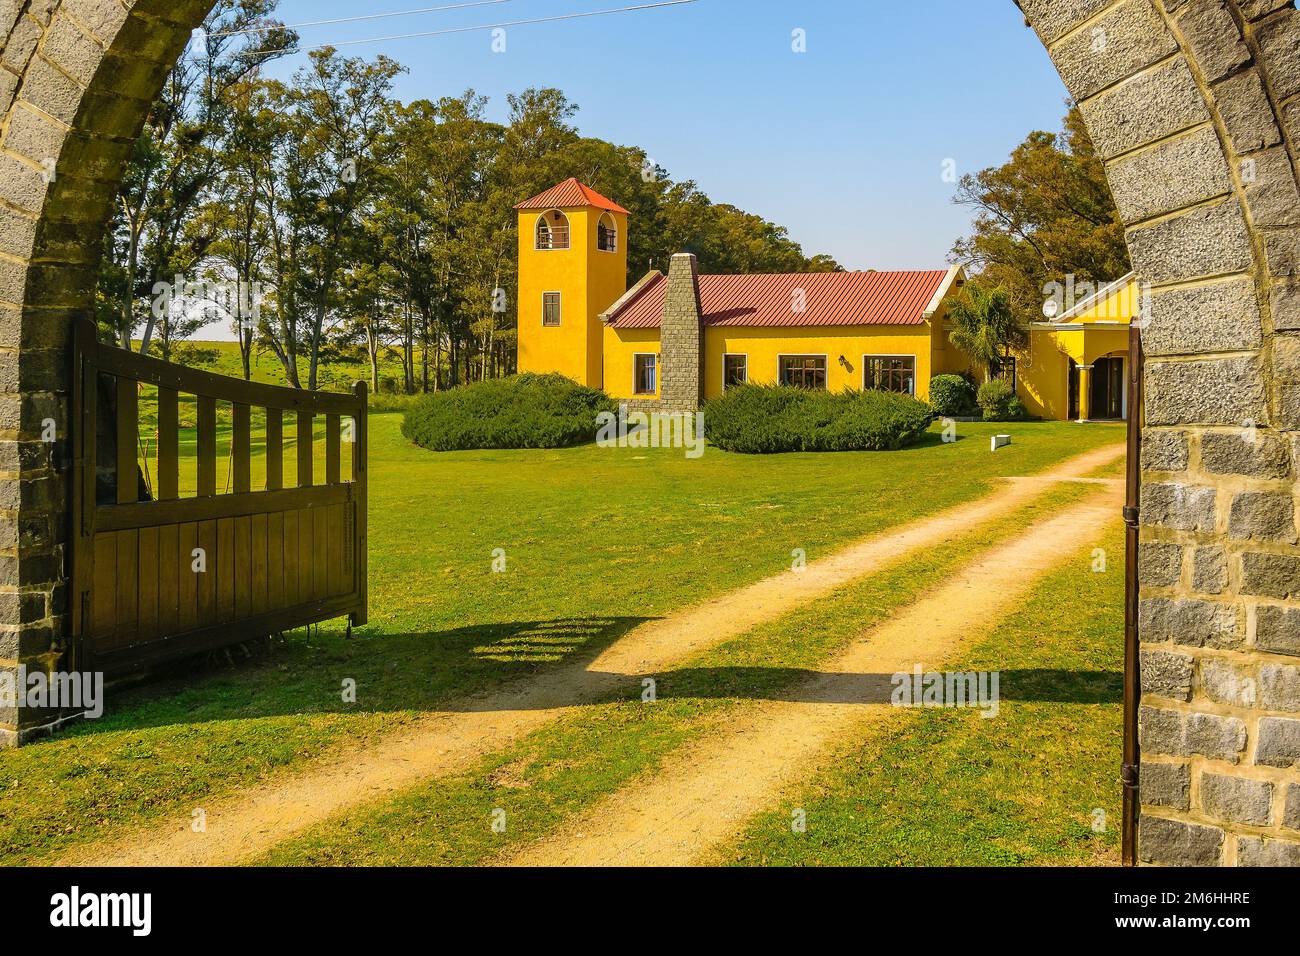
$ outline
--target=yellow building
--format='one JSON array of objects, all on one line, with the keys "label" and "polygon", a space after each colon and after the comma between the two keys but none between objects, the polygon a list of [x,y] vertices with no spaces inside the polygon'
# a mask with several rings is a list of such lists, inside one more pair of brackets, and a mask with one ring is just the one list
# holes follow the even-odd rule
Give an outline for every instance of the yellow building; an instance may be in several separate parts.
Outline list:
[{"label": "yellow building", "polygon": [[627,210],[571,178],[515,207],[518,215],[519,266],[518,273],[518,370],[559,372],[583,384],[599,387],[603,385],[603,330],[599,315],[627,289]]},{"label": "yellow building", "polygon": [[1031,324],[1029,349],[1016,357],[1017,390],[1031,415],[1048,419],[1085,421],[1123,419],[1128,413],[1129,328],[1132,320],[1142,315],[1144,286],[1133,272],[1046,321]]},{"label": "yellow building", "polygon": [[[905,392],[927,400],[933,374],[973,372],[971,359],[951,345],[945,319],[948,302],[967,280],[961,267],[913,271],[746,275],[699,275],[694,255],[676,254],[666,275],[654,269],[629,289],[626,285],[627,210],[572,178],[518,206],[519,244],[518,368],[522,372],[559,372],[622,400],[674,410],[694,409],[735,382],[776,383],[834,390],[874,388]],[[1088,418],[1093,411],[1123,413],[1123,360],[1110,361],[1125,348],[1129,314],[1112,321],[1106,311],[1128,306],[1127,277],[1072,311],[1032,327],[1030,348],[1007,370],[1031,414],[1047,418]]]}]

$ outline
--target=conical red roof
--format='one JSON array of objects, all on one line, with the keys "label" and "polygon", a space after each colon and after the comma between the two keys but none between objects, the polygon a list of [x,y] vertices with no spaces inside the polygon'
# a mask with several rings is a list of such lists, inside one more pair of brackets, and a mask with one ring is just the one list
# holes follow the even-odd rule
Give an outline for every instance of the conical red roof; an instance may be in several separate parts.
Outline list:
[{"label": "conical red roof", "polygon": [[575,178],[571,177],[555,186],[515,206],[516,210],[543,210],[557,208],[592,207],[628,215],[629,211],[606,197],[584,185]]}]

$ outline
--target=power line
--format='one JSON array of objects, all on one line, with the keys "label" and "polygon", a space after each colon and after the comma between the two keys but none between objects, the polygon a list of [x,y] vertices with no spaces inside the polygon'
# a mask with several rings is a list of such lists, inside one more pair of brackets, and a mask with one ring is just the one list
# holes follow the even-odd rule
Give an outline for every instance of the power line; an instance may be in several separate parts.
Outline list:
[{"label": "power line", "polygon": [[206,34],[208,38],[213,38],[269,32],[282,29],[291,30],[326,25],[332,25],[360,21],[408,16],[513,2],[513,0],[474,0],[474,2],[467,2],[410,10],[313,21],[290,24],[274,24],[237,30],[224,31]]},{"label": "power line", "polygon": [[[320,49],[326,46],[339,47],[412,38],[423,38],[509,27],[587,18],[693,4],[700,0],[662,0],[658,2],[600,10],[560,15],[430,31],[344,41],[307,48],[309,50]],[[283,52],[275,49],[250,51],[243,55]]]}]

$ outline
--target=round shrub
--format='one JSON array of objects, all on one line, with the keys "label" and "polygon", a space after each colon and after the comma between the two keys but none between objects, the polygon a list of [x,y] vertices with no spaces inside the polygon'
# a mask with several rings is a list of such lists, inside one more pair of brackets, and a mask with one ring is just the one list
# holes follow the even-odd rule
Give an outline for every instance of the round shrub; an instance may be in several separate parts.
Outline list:
[{"label": "round shrub", "polygon": [[705,435],[716,447],[739,453],[768,453],[802,451],[896,450],[920,439],[935,418],[932,407],[907,395],[876,391],[832,393],[779,386],[742,385],[730,388],[720,397],[704,404]]},{"label": "round shrub", "polygon": [[435,451],[474,449],[545,448],[567,447],[593,440],[597,431],[597,415],[603,411],[615,412],[618,405],[601,390],[582,386],[562,375],[527,373],[502,379],[488,380],[422,396],[404,412],[402,435],[417,444]]},{"label": "round shrub", "polygon": [[960,375],[952,374],[942,374],[931,377],[929,401],[938,416],[970,416],[976,411],[976,389],[970,381]]},{"label": "round shrub", "polygon": [[1018,397],[1010,383],[1005,380],[996,379],[983,383],[978,390],[977,402],[982,411],[982,416],[985,421],[1018,421],[1027,417],[1027,412],[1022,402]]}]

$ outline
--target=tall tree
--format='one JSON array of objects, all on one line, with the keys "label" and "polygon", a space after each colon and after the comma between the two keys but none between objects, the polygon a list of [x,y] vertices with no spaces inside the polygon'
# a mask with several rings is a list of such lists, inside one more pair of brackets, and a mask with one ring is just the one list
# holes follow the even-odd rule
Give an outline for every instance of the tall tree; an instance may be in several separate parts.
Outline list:
[{"label": "tall tree", "polygon": [[[175,284],[175,276],[189,274],[204,257],[209,239],[205,231],[188,228],[222,165],[221,140],[229,124],[231,92],[269,61],[294,49],[297,35],[270,19],[277,0],[219,0],[204,21],[202,34],[176,63],[148,115],[117,197],[115,213],[106,237],[108,253],[100,284],[101,317],[107,320],[120,347],[130,348],[135,331],[141,330],[141,351],[148,349],[159,321],[177,323],[177,316],[159,302],[161,282]],[[165,344],[176,329],[164,329]]]},{"label": "tall tree", "polygon": [[1040,316],[1049,283],[1064,284],[1070,274],[1079,282],[1106,282],[1120,278],[1131,269],[1122,226],[1105,177],[1104,167],[1089,137],[1079,108],[1071,105],[1061,133],[1033,132],[1012,154],[1007,163],[961,178],[954,201],[973,210],[973,232],[955,243],[950,259],[967,265],[986,287],[1004,289],[1017,313],[1028,319]]},{"label": "tall tree", "polygon": [[360,214],[381,181],[374,162],[377,148],[391,118],[393,103],[389,96],[393,80],[403,68],[383,55],[372,62],[340,56],[330,47],[310,52],[308,65],[297,73],[293,87],[273,86],[273,105],[284,120],[277,155],[276,181],[268,188],[278,208],[267,213],[274,259],[278,321],[263,320],[261,334],[279,359],[291,384],[299,385],[298,357],[307,359],[307,390],[317,388],[321,347],[327,321],[338,304],[345,259],[341,253],[359,227]]}]

